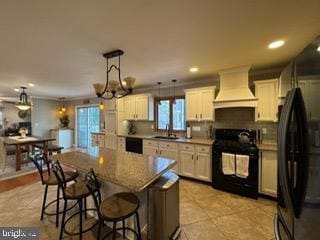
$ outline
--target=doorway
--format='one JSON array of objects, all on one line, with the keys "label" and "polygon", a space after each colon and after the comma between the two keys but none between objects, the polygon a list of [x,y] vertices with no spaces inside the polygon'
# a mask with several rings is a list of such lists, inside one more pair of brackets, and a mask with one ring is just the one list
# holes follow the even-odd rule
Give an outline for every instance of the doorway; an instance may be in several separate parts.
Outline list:
[{"label": "doorway", "polygon": [[81,148],[89,148],[91,145],[91,133],[94,132],[99,132],[100,130],[100,110],[98,105],[94,105],[90,106],[80,106],[76,107],[76,136],[77,146]]}]

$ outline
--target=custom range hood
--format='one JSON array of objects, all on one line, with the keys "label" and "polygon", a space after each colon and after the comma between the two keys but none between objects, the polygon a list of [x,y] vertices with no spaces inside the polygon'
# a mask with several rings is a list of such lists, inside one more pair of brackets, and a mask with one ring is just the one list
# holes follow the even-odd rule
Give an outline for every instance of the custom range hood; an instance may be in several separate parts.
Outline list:
[{"label": "custom range hood", "polygon": [[245,107],[257,107],[257,98],[253,94],[249,88],[249,84],[248,73],[251,66],[244,66],[240,67],[227,69],[219,71],[220,81],[220,90],[214,102],[214,109],[222,108]]}]

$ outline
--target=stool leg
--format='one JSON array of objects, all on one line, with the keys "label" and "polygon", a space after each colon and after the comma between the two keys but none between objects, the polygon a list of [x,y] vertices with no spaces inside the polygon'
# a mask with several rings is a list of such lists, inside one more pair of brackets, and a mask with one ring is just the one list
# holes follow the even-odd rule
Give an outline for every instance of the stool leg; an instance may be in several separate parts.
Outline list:
[{"label": "stool leg", "polygon": [[48,189],[48,185],[46,185],[45,188],[43,201],[41,214],[41,218],[39,219],[43,220],[44,212],[45,212],[46,202],[47,195]]},{"label": "stool leg", "polygon": [[77,202],[79,202],[79,212],[80,222],[79,229],[80,227],[79,234],[80,232],[79,239],[82,240],[82,199],[81,199]]},{"label": "stool leg", "polygon": [[62,218],[60,233],[59,239],[61,240],[63,236],[63,233],[65,225],[65,217],[67,209],[67,200],[64,201],[64,206]]},{"label": "stool leg", "polygon": [[84,204],[85,214],[85,219],[87,219],[87,200],[85,196],[84,200]]},{"label": "stool leg", "polygon": [[99,220],[98,227],[97,240],[100,240],[101,232],[101,227],[102,223],[101,220]]},{"label": "stool leg", "polygon": [[136,217],[137,227],[139,240],[142,240],[141,235],[140,224],[139,215],[137,211],[136,213]]},{"label": "stool leg", "polygon": [[125,240],[125,230],[126,232],[125,227],[125,220],[122,221],[123,233],[123,237]]},{"label": "stool leg", "polygon": [[115,240],[116,240],[116,222],[113,222],[113,230],[112,239]]},{"label": "stool leg", "polygon": [[59,202],[60,194],[60,189],[58,185],[57,190],[57,197],[56,212],[56,227],[60,226],[59,225],[59,204],[60,200]]}]

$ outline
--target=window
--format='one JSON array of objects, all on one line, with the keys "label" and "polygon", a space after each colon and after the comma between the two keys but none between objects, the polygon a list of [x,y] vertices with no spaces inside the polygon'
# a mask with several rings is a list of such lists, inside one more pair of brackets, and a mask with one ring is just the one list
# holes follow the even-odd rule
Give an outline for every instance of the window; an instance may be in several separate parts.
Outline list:
[{"label": "window", "polygon": [[[177,97],[176,99],[172,98],[163,98],[157,101],[156,102],[156,112],[155,110],[156,115],[155,120],[156,118],[156,129],[159,130],[165,130],[168,125],[175,131],[184,131],[186,127],[185,120],[185,99],[181,97]],[[174,105],[174,101],[175,99],[175,103]]]}]

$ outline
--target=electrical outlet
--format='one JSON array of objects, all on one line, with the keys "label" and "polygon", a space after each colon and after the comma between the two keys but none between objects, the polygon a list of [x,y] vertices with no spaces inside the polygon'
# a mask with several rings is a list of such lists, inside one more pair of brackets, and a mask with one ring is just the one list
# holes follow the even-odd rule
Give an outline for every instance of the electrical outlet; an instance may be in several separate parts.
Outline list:
[{"label": "electrical outlet", "polygon": [[200,126],[193,126],[192,129],[194,131],[200,131],[201,130]]},{"label": "electrical outlet", "polygon": [[265,134],[263,135],[267,134],[267,128],[262,128],[262,134]]}]

